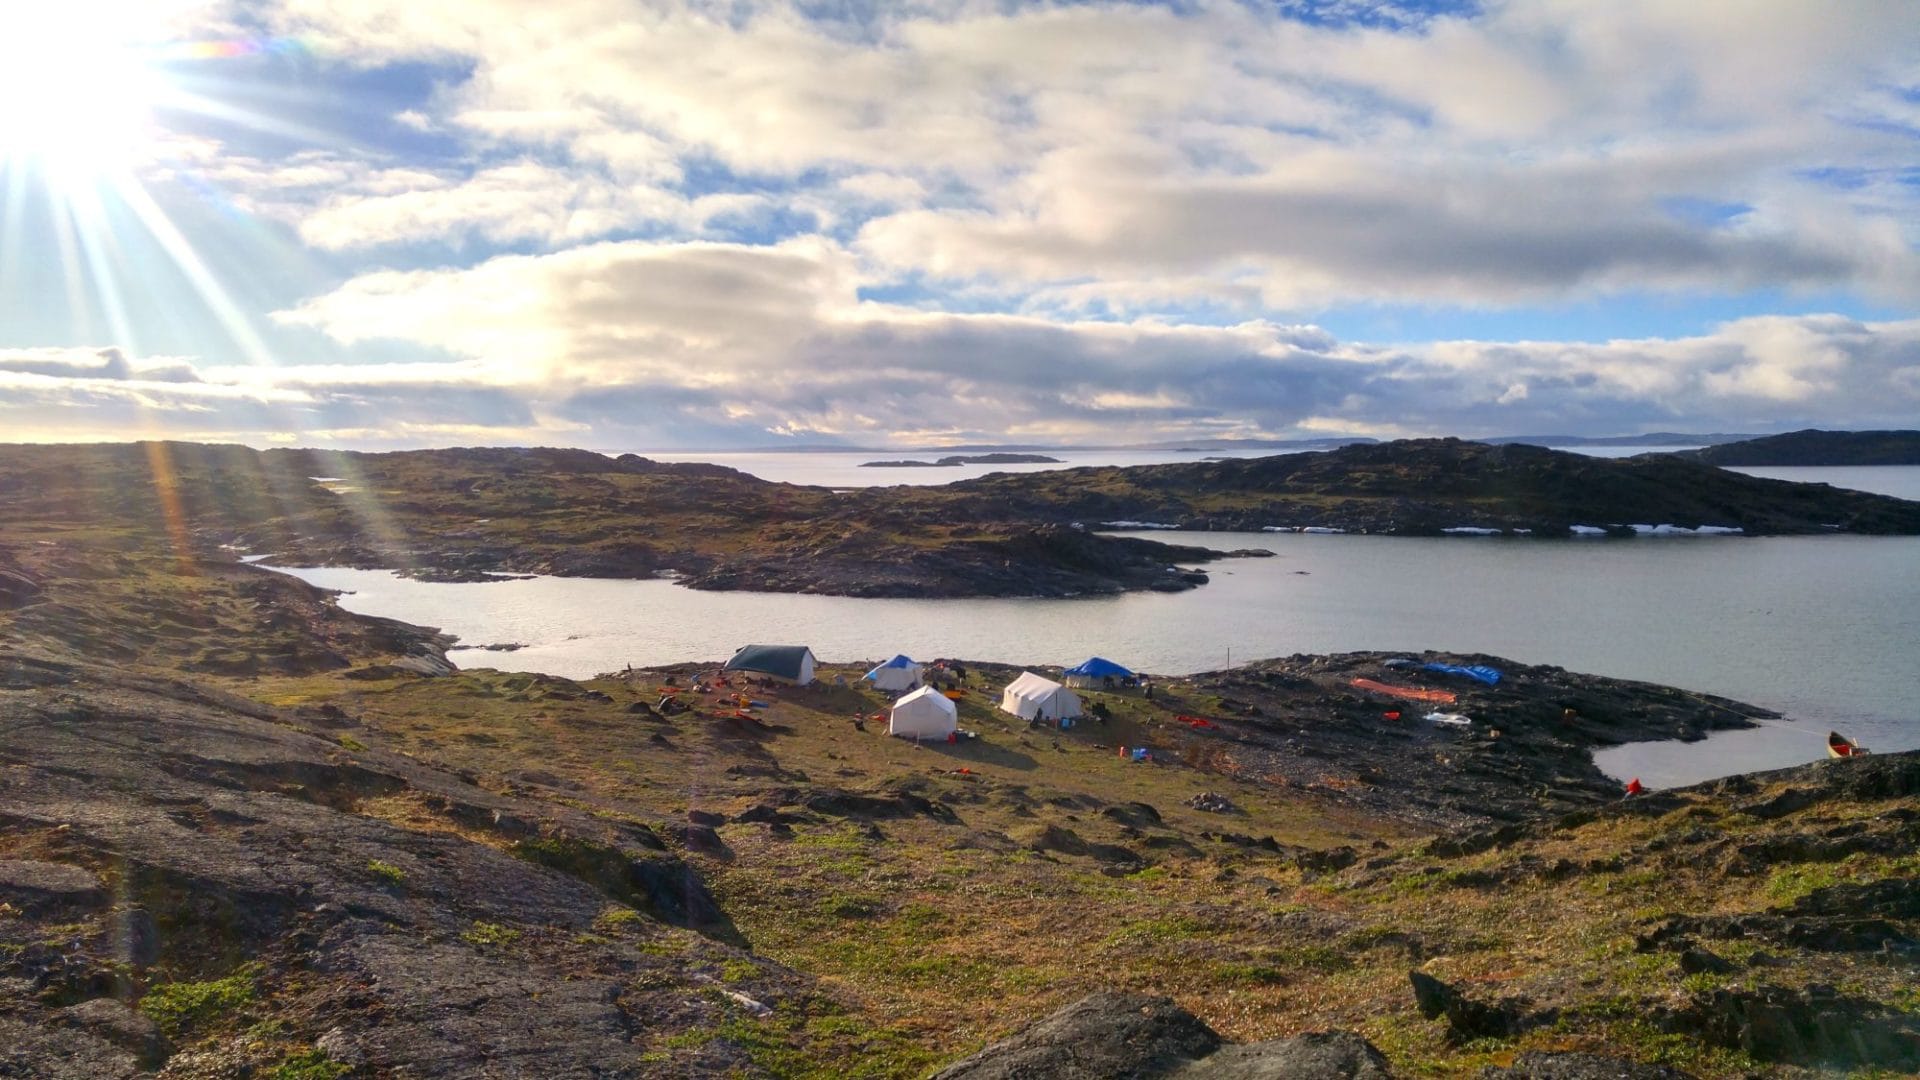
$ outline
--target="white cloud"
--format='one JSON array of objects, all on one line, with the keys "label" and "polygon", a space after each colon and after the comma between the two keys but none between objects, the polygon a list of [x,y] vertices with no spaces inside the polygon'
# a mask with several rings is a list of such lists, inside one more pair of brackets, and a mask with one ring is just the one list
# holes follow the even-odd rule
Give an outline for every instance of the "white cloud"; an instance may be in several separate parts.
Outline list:
[{"label": "white cloud", "polygon": [[1210,431],[1269,434],[1338,428],[1488,435],[1561,430],[1601,434],[1676,422],[1766,430],[1783,423],[1859,424],[1909,418],[1920,405],[1911,372],[1920,365],[1920,321],[1864,323],[1834,315],[1740,319],[1699,337],[1576,343],[1458,341],[1394,350],[1342,343],[1317,328],[1250,321],[1222,327],[1156,322],[1064,322],[1035,316],[947,314],[858,301],[853,260],[845,251],[816,241],[795,241],[772,248],[708,244],[608,243],[551,255],[501,257],[471,269],[368,275],[283,317],[345,340],[398,339],[472,358],[472,372],[537,388],[542,414],[611,431],[681,416],[724,417],[736,432],[804,431],[880,439],[919,429],[931,419],[977,434],[1089,440]]},{"label": "white cloud", "polygon": [[370,176],[365,192],[333,195],[300,219],[300,236],[314,247],[333,250],[478,237],[499,245],[531,240],[556,247],[648,225],[664,225],[697,233],[711,217],[749,208],[759,201],[746,195],[715,195],[692,199],[666,190],[616,182],[591,174],[524,161],[483,170],[457,183],[435,175],[409,171],[414,187],[387,171]]},{"label": "white cloud", "polygon": [[1816,296],[1910,313],[1920,309],[1920,192],[1910,182],[1920,26],[1905,0],[1854,0],[1842,16],[1811,5],[1755,0],[1490,1],[1472,16],[1433,16],[1355,0],[1366,25],[1326,27],[1283,17],[1288,5],[979,4],[964,0],[874,6],[554,0],[532,17],[521,0],[280,0],[261,18],[312,46],[318,73],[412,61],[442,64],[443,83],[390,118],[389,136],[431,132],[432,160],[338,145],[267,158],[202,139],[175,139],[164,179],[217,186],[315,251],[329,284],[278,313],[291,341],[311,329],[349,347],[460,357],[455,363],[242,369],[82,352],[0,354],[0,409],[67,400],[78,414],[178,418],[181,431],[318,432],[347,440],[601,432],[718,442],[745,434],[941,432],[1107,440],[1186,433],[1616,431],[1651,425],[1763,429],[1786,423],[1912,423],[1920,323],[1817,316],[1742,319],[1690,337],[1588,342],[1440,341],[1391,350],[1339,340],[1302,322],[1340,304],[1475,309],[1632,297]]},{"label": "white cloud", "polygon": [[[833,226],[903,207],[866,225],[864,253],[896,275],[1001,283],[1008,291],[1070,290],[1078,302],[1137,308],[1156,293],[1177,300],[1197,275],[1259,284],[1217,297],[1255,309],[1303,311],[1352,300],[1501,305],[1645,290],[1860,289],[1904,305],[1920,298],[1912,223],[1920,205],[1909,184],[1849,194],[1799,176],[1839,160],[1892,166],[1911,157],[1904,139],[1860,123],[1913,110],[1885,88],[1920,81],[1920,23],[1901,0],[1858,0],[1843,17],[1808,4],[1738,1],[1490,4],[1475,17],[1426,18],[1378,5],[1371,26],[1325,27],[1222,1],[1179,11],[1152,5],[916,5],[814,19],[783,3],[720,9],[666,2],[639,10],[607,0],[550,3],[534,21],[515,0],[420,2],[401,10],[366,0],[286,0],[274,18],[356,63],[459,58],[473,74],[435,96],[435,119],[486,144],[534,154],[528,164],[479,172],[440,198],[347,199],[307,227],[316,242],[356,244],[451,234],[558,244],[658,222],[666,235],[697,235],[713,213],[663,187],[684,181],[683,162],[710,156],[734,171],[800,179],[784,198]],[[1685,220],[1667,209],[1674,198],[1752,206],[1731,226]]]}]

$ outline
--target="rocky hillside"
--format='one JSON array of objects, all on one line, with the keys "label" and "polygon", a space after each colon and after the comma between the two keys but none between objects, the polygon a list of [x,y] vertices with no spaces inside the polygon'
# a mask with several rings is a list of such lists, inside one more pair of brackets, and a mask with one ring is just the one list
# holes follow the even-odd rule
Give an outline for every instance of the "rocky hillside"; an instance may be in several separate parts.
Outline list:
[{"label": "rocky hillside", "polygon": [[[1463,1073],[1480,1063],[1480,1077],[1661,1080],[1715,1074],[1911,1075],[1920,1068],[1920,1001],[1911,982],[1920,964],[1919,822],[1920,758],[1910,753],[1745,776],[1524,826],[1436,838],[1414,852],[1383,856],[1324,880],[1368,917],[1398,916],[1345,937],[1346,969],[1405,967],[1403,990],[1419,1020],[1370,1026],[1389,1054],[1353,1030],[1234,1045],[1172,1000],[1136,994],[1096,993],[939,1073],[942,1080],[1007,1080],[1019,1076],[1181,1078],[1238,1077],[1384,1078],[1401,1073]],[[1507,943],[1476,959],[1433,936],[1467,926],[1497,927]],[[1417,1046],[1443,1050],[1436,1058],[1403,1052]]]},{"label": "rocky hillside", "polygon": [[1399,535],[1432,535],[1463,527],[1561,538],[1580,525],[1632,536],[1634,524],[1736,528],[1750,535],[1838,532],[1920,534],[1920,503],[1811,485],[1741,476],[1674,455],[1603,459],[1520,444],[1495,446],[1446,438],[1347,446],[1330,452],[1126,468],[1080,469],[979,478],[941,489],[954,513],[1012,514],[1034,520],[1141,520],[1195,529],[1238,530],[1310,527]]},{"label": "rocky hillside", "polygon": [[[1626,800],[1584,758],[1591,745],[1661,735],[1688,737],[1756,713],[1740,703],[1478,657],[1303,656],[1086,698],[1106,715],[1066,731],[1034,730],[991,707],[1012,669],[964,664],[960,722],[979,739],[918,747],[880,733],[884,697],[850,684],[737,688],[760,708],[690,689],[692,665],[583,681],[452,668],[432,630],[358,619],[260,569],[198,567],[115,536],[63,532],[53,544],[7,540],[0,571],[0,1075],[71,1077],[705,1076],[864,1077],[1063,1075],[1202,1076],[1747,1076],[1920,1069],[1919,755],[1870,756]],[[1505,668],[1498,687],[1387,660],[1480,661]],[[1465,732],[1418,721],[1419,696],[1475,718]]]},{"label": "rocky hillside", "polygon": [[1821,466],[1920,465],[1920,430],[1832,431],[1806,429],[1786,434],[1761,437],[1691,451],[1685,456],[1717,466]]},{"label": "rocky hillside", "polygon": [[723,467],[544,449],[460,449],[372,454],[155,443],[72,446],[0,446],[0,517],[39,537],[111,535],[128,550],[166,549],[196,565],[232,560],[238,550],[272,555],[283,564],[389,568],[435,578],[481,580],[495,572],[644,578],[672,572],[687,587],[828,593],[857,596],[1056,596],[1194,588],[1207,578],[1188,564],[1220,558],[1218,551],[1099,536],[1007,515],[962,520],[896,504],[884,491],[847,493],[768,482]]}]

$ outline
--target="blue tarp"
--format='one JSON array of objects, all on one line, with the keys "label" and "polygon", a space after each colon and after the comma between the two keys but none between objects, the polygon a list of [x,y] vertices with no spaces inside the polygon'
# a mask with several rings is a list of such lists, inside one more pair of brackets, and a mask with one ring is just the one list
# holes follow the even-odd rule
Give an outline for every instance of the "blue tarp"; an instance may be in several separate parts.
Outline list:
[{"label": "blue tarp", "polygon": [[875,678],[880,671],[887,669],[908,669],[918,667],[917,663],[903,654],[899,654],[887,661],[878,665],[862,678],[869,679]]},{"label": "blue tarp", "polygon": [[1093,678],[1114,677],[1118,678],[1133,677],[1135,673],[1118,664],[1100,657],[1092,657],[1078,666],[1066,669],[1064,675],[1069,676]]},{"label": "blue tarp", "polygon": [[1502,674],[1499,670],[1482,665],[1464,666],[1435,663],[1428,663],[1422,666],[1424,670],[1470,678],[1488,685],[1498,685],[1502,678]]}]

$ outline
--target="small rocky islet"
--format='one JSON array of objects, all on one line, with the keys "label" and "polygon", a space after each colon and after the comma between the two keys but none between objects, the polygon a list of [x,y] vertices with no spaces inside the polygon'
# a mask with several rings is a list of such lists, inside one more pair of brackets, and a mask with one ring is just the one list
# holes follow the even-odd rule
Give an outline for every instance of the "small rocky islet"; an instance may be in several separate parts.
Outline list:
[{"label": "small rocky islet", "polygon": [[[1770,714],[1733,700],[1475,655],[1364,652],[1288,657],[1083,695],[1104,716],[1064,731],[1032,728],[995,708],[1016,667],[949,664],[966,742],[917,746],[853,724],[888,706],[851,665],[828,665],[816,685],[689,689],[712,665],[624,670],[586,681],[459,667],[438,630],[343,612],[327,591],[237,560],[235,522],[293,541],[292,523],[335,522],[330,541],[389,556],[303,480],[251,451],[172,448],[171,515],[149,520],[151,489],[107,483],[65,502],[6,471],[0,478],[0,768],[0,1074],[55,1077],[712,1076],[1693,1076],[1920,1070],[1920,754],[1872,755],[1629,797],[1591,764],[1593,747],[1743,727]],[[354,482],[394,503],[395,537],[485,530],[491,521],[455,516],[366,467]],[[712,487],[675,517],[691,528],[735,478],[695,466],[663,487]],[[1424,666],[1499,668],[1497,686]],[[1465,728],[1425,722],[1428,707],[1469,716]],[[511,480],[502,463],[457,489]],[[542,536],[527,510],[502,531]]]}]

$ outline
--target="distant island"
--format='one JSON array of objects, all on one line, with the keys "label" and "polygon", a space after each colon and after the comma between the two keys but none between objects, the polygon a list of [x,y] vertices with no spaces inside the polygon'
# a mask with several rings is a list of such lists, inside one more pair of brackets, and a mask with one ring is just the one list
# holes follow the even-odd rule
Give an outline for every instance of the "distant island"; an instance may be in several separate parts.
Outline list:
[{"label": "distant island", "polygon": [[1757,438],[1752,434],[1663,432],[1627,435],[1590,437],[1566,435],[1523,435],[1485,438],[1474,440],[1493,445],[1521,443],[1552,448],[1573,447],[1661,447],[1665,446],[1686,447],[1703,447],[1743,441]]},{"label": "distant island", "polygon": [[1761,437],[1704,448],[1685,455],[1718,466],[1819,466],[1920,465],[1920,430],[1831,431],[1815,429],[1806,429],[1785,434]]},{"label": "distant island", "polygon": [[863,462],[860,467],[902,468],[911,467],[953,467],[978,464],[1059,464],[1064,462],[1060,459],[1041,454],[996,452],[970,455],[949,455],[934,461],[908,460],[888,460]]}]

